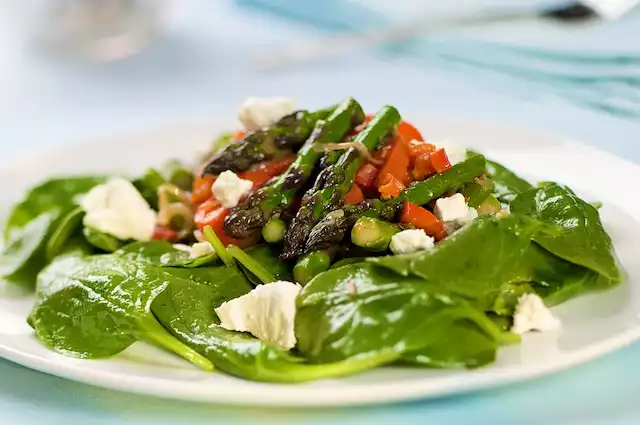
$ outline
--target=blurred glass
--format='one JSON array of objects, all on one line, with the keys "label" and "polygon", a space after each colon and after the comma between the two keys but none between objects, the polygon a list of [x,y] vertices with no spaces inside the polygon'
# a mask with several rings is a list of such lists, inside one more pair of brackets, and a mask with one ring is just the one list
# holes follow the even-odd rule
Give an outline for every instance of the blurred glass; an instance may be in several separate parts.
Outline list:
[{"label": "blurred glass", "polygon": [[61,53],[74,55],[98,61],[110,61],[120,59],[139,52],[150,43],[160,30],[161,24],[161,15],[166,2],[162,0],[21,0],[25,21],[29,28],[34,41],[43,46]]}]

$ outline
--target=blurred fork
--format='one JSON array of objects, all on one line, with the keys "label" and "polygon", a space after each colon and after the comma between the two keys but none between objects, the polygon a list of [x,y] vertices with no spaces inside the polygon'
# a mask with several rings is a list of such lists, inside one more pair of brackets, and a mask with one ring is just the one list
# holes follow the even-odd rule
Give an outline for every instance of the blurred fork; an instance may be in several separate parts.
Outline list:
[{"label": "blurred fork", "polygon": [[375,29],[353,34],[326,37],[319,40],[296,42],[276,51],[261,53],[253,59],[257,68],[262,69],[275,68],[317,60],[350,52],[359,48],[363,48],[406,41],[436,30],[446,28],[458,26],[474,25],[535,18],[555,19],[564,22],[575,22],[598,18],[609,20],[617,19],[633,8],[640,0],[577,0],[570,3],[548,7],[538,10],[490,10],[478,15],[445,19],[435,21],[427,16],[422,16],[416,20],[382,29]]}]

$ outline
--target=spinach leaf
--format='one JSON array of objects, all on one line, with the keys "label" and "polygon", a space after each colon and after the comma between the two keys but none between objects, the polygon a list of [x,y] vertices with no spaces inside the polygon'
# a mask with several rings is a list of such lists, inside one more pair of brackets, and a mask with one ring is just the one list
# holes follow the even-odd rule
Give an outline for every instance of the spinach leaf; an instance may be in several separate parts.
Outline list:
[{"label": "spinach leaf", "polygon": [[123,242],[116,237],[91,227],[85,226],[83,229],[84,236],[88,243],[97,248],[105,252],[110,253],[114,252],[122,246]]},{"label": "spinach leaf", "polygon": [[510,170],[498,163],[493,161],[487,160],[487,172],[488,174],[494,182],[493,192],[496,198],[503,203],[508,204],[520,193],[524,192],[533,188],[533,186],[525,180],[518,176]]},{"label": "spinach leaf", "polygon": [[613,282],[621,282],[622,276],[614,255],[611,240],[602,226],[597,209],[574,194],[569,188],[553,183],[549,183],[542,186],[522,193],[513,200],[510,206],[512,212],[529,216],[544,223],[556,226],[561,229],[560,233],[538,232],[533,239],[544,248],[553,254],[567,261],[591,269]]},{"label": "spinach leaf", "polygon": [[158,188],[167,181],[165,178],[160,172],[153,168],[150,168],[140,177],[132,181],[132,183],[153,209],[158,209]]},{"label": "spinach leaf", "polygon": [[410,254],[370,258],[366,261],[391,269],[404,276],[418,276],[434,287],[465,298],[484,310],[489,310],[506,284],[520,282],[514,267],[526,253],[532,238],[540,224],[536,221],[524,216],[513,214],[502,218],[490,216],[479,217],[470,224],[443,241],[433,250]]},{"label": "spinach leaf", "polygon": [[172,283],[167,290],[156,297],[152,305],[152,310],[156,317],[175,337],[212,361],[216,367],[230,374],[247,379],[270,382],[301,382],[345,375],[358,372],[391,361],[396,357],[393,353],[385,352],[372,356],[364,356],[336,363],[316,365],[305,363],[304,359],[292,355],[247,334],[225,330],[219,326],[219,321],[214,311],[222,302],[246,293],[250,288],[247,284],[240,285],[230,279],[221,285],[217,279],[210,279],[210,282],[191,282],[184,280]]},{"label": "spinach leaf", "polygon": [[403,354],[400,362],[438,368],[476,368],[495,362],[497,347],[496,341],[472,326],[455,326],[429,345],[420,349]]},{"label": "spinach leaf", "polygon": [[164,267],[180,267],[189,268],[198,267],[211,264],[218,258],[215,253],[194,259],[190,258],[189,253],[175,248],[170,242],[156,240],[154,241],[144,242],[140,241],[129,244],[115,251],[115,254],[123,256],[130,260],[140,262],[146,262]]},{"label": "spinach leaf", "polygon": [[[518,280],[522,282],[531,282],[531,289],[544,298],[547,305],[556,305],[589,291],[605,289],[613,286],[619,282],[612,281],[590,269],[571,263],[560,258],[534,243],[529,247],[527,252],[515,268]],[[512,301],[516,297],[511,297]],[[505,310],[510,314],[509,310]]]},{"label": "spinach leaf", "polygon": [[82,220],[84,216],[84,212],[81,207],[76,207],[64,216],[60,221],[47,242],[45,248],[45,257],[47,262],[51,262],[59,253],[65,249],[65,245],[75,232],[79,230],[82,226]]},{"label": "spinach leaf", "polygon": [[[299,351],[312,362],[325,362],[338,361],[362,355],[372,355],[389,351],[394,352],[400,357],[403,353],[412,353],[442,341],[445,335],[460,326],[475,326],[497,342],[517,340],[517,336],[504,333],[482,312],[461,298],[451,295],[450,291],[417,277],[403,277],[388,269],[368,263],[348,265],[322,273],[304,287],[298,298],[298,309],[296,317],[296,333]],[[448,354],[452,352],[463,358],[471,351],[464,347],[466,341],[451,341]]]},{"label": "spinach leaf", "polygon": [[[246,249],[245,252],[261,265],[278,280],[293,281],[292,268],[291,264],[279,258],[279,250],[277,246],[269,245],[260,245]],[[243,267],[247,277],[254,285],[263,283],[250,272]]]},{"label": "spinach leaf", "polygon": [[[150,312],[152,300],[165,290],[170,283],[199,279],[205,279],[205,275],[169,273],[164,269],[145,263],[137,263],[115,255],[100,255],[87,257],[67,256],[55,261],[38,275],[36,301],[28,322],[34,327],[37,337],[45,344],[59,353],[78,358],[99,358],[117,354],[139,339],[151,342],[175,353],[205,369],[212,369],[211,363],[203,357],[171,336],[156,320]],[[230,273],[224,269],[215,276],[219,279]]]},{"label": "spinach leaf", "polygon": [[45,248],[48,239],[56,229],[61,219],[77,206],[79,197],[95,186],[105,181],[104,177],[89,176],[50,180],[30,190],[24,200],[15,205],[6,223],[4,231],[4,248],[0,256],[0,276],[11,282],[26,285],[34,285],[37,273],[47,264]]}]

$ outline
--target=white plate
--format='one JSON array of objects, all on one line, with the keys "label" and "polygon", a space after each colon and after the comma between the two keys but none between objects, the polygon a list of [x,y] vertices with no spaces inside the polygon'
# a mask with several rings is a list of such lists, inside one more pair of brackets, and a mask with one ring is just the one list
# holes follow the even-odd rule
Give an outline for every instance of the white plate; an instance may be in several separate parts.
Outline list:
[{"label": "white plate", "polygon": [[[532,179],[553,179],[567,184],[587,199],[603,201],[604,206],[601,211],[604,223],[612,236],[618,254],[629,275],[628,281],[614,290],[582,297],[554,309],[564,323],[560,335],[528,334],[522,344],[502,349],[495,364],[477,371],[439,371],[419,369],[382,368],[346,378],[294,385],[256,383],[233,378],[220,373],[204,373],[175,357],[139,342],[115,358],[104,360],[77,360],[61,356],[43,347],[34,337],[25,320],[32,304],[32,296],[12,288],[0,286],[0,356],[34,369],[86,383],[121,390],[176,398],[225,403],[261,405],[339,405],[387,402],[444,395],[532,378],[564,369],[597,357],[631,343],[640,337],[640,263],[635,258],[640,238],[640,201],[627,187],[640,180],[640,168],[617,157],[570,141],[477,123],[434,120],[414,120],[432,140],[448,140],[477,149]],[[89,172],[136,172],[174,156],[189,158],[223,127],[212,122],[178,126],[147,134],[87,144],[13,165],[0,171],[0,185],[3,189],[0,210],[5,213],[12,202],[19,198],[27,187],[50,175]]]}]

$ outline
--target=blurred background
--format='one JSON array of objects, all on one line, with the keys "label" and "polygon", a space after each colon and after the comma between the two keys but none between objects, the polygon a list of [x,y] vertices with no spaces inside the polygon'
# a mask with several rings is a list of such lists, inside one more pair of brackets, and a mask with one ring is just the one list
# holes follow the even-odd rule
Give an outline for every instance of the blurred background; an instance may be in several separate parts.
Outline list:
[{"label": "blurred background", "polygon": [[236,107],[246,96],[293,96],[304,108],[327,104],[351,94],[372,111],[384,103],[396,104],[404,114],[481,119],[526,127],[607,145],[609,149],[622,155],[629,140],[618,136],[640,130],[640,16],[633,0],[589,0],[585,2],[524,0],[463,0],[452,2],[401,0],[332,0],[316,1],[282,0],[0,0],[0,140],[5,160],[65,144],[136,131],[187,120],[234,116]]},{"label": "blurred background", "polygon": [[[384,104],[393,104],[408,117],[423,116],[480,120],[574,138],[640,163],[640,13],[635,0],[459,0],[453,1],[371,0],[0,0],[0,166],[41,151],[194,120],[227,119],[234,126],[236,108],[247,96],[289,96],[305,109],[325,105],[353,95],[371,112]],[[44,375],[0,360],[0,405],[5,423],[69,423],[68,418],[78,418],[81,423],[182,423],[182,417],[209,424],[213,417],[231,423],[250,423],[257,415],[277,423],[423,423],[426,417],[451,423],[468,423],[468,418],[481,418],[492,424],[637,424],[640,412],[636,397],[640,382],[631,375],[639,350],[636,345],[583,367],[524,385],[451,399],[338,411],[289,412],[223,408],[151,399],[94,388]]]}]

